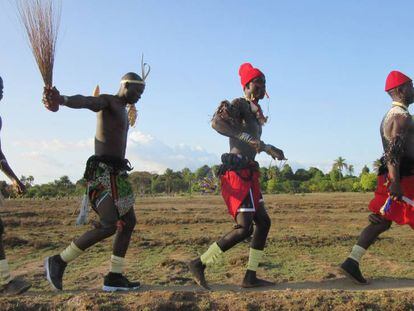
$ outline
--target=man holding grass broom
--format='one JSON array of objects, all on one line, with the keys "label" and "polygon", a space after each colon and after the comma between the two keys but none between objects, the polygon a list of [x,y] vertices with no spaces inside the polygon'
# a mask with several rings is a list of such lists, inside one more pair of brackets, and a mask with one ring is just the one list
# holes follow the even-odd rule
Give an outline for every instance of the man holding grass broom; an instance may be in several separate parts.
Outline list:
[{"label": "man holding grass broom", "polygon": [[145,79],[148,73],[144,73],[142,78],[135,73],[130,72],[122,77],[120,89],[116,95],[84,96],[80,95],[70,96],[61,96],[56,88],[45,87],[43,100],[47,109],[57,111],[60,106],[76,109],[86,108],[97,113],[97,129],[95,139],[95,154],[88,159],[84,176],[87,182],[87,197],[100,219],[100,223],[74,241],[62,252],[46,259],[45,264],[47,279],[55,289],[62,290],[62,277],[67,264],[75,259],[91,246],[115,234],[110,270],[109,274],[105,276],[103,289],[107,291],[130,290],[136,289],[140,286],[139,282],[130,282],[123,274],[125,263],[125,257],[136,221],[135,214],[133,207],[135,198],[128,180],[127,172],[131,170],[130,163],[125,157],[128,129],[136,122],[136,111],[134,105],[140,99],[145,87]]},{"label": "man holding grass broom", "polygon": [[402,225],[407,224],[414,229],[414,173],[414,122],[408,110],[409,105],[414,102],[414,91],[412,79],[398,71],[391,71],[386,80],[385,90],[392,99],[391,107],[383,119],[380,128],[380,133],[384,150],[384,154],[381,160],[382,164],[378,171],[377,186],[374,197],[369,204],[369,208],[372,213],[368,218],[370,223],[361,233],[358,240],[348,257],[340,267],[342,272],[358,284],[369,284],[360,271],[360,262],[367,249],[373,244],[380,234],[388,230],[393,222]]},{"label": "man holding grass broom", "polygon": [[19,13],[37,63],[45,84],[43,96],[43,101],[46,108],[54,112],[58,111],[60,106],[76,109],[88,109],[97,113],[97,129],[95,139],[95,154],[88,159],[84,176],[87,182],[87,189],[84,201],[86,206],[89,200],[93,208],[100,218],[100,223],[77,239],[59,254],[46,258],[45,263],[46,277],[54,289],[62,290],[62,279],[67,264],[75,259],[91,246],[115,234],[111,259],[110,272],[105,276],[103,289],[107,291],[130,290],[138,289],[140,282],[130,282],[123,274],[125,263],[125,257],[136,221],[135,214],[133,207],[135,198],[127,178],[127,172],[132,169],[129,162],[125,157],[129,126],[134,126],[137,116],[135,105],[140,98],[145,88],[145,80],[149,72],[150,68],[146,71],[147,64],[142,63],[142,76],[132,72],[126,74],[122,77],[119,90],[116,95],[108,95],[84,96],[80,95],[70,96],[62,96],[52,83],[54,57],[59,23],[59,12],[57,13],[51,0],[29,0],[20,2]]}]

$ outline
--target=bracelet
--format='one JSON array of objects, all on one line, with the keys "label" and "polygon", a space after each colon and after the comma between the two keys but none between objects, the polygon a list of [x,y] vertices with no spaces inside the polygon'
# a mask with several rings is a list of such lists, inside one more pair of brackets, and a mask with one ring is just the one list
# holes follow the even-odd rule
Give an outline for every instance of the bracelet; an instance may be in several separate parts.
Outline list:
[{"label": "bracelet", "polygon": [[60,105],[64,105],[68,102],[69,98],[70,97],[64,95],[62,96],[63,98],[63,103]]},{"label": "bracelet", "polygon": [[250,143],[253,139],[253,138],[250,134],[243,132],[242,133],[238,135],[238,139],[246,143]]}]

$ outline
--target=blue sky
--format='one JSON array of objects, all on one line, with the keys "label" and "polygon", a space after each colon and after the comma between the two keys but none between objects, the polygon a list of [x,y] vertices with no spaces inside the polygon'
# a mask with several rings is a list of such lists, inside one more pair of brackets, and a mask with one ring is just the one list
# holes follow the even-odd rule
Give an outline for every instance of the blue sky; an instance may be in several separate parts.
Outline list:
[{"label": "blue sky", "polygon": [[[132,1],[64,0],[54,76],[55,85],[66,95],[82,94],[89,95],[96,84],[100,84],[102,92],[113,93],[118,89],[120,77],[128,71],[139,71],[141,52],[152,68],[144,95],[138,104],[139,118],[136,128],[131,130],[130,145],[127,154],[136,169],[162,172],[167,166],[177,170],[187,166],[193,169],[204,164],[218,163],[220,154],[228,150],[228,140],[211,130],[209,121],[219,101],[242,96],[238,73],[239,64],[248,61],[265,72],[270,100],[262,103],[265,113],[269,106],[270,122],[263,129],[263,140],[284,150],[290,164],[295,168],[315,166],[327,171],[337,156],[342,156],[359,171],[365,163],[369,165],[382,154],[378,126],[391,101],[383,90],[385,78],[389,71],[398,69],[414,77],[412,26],[411,22],[414,2],[410,1],[348,1],[179,1]],[[47,182],[66,174],[73,180],[81,178],[86,158],[93,153],[92,141],[95,130],[95,116],[92,111],[63,109],[56,113],[47,112],[41,105],[42,81],[16,16],[13,1],[0,0],[0,24],[3,43],[0,48],[0,72],[5,84],[4,98],[0,105],[0,113],[3,118],[2,148],[18,175],[33,175],[36,182]],[[259,155],[261,165],[269,165],[268,156]]]}]

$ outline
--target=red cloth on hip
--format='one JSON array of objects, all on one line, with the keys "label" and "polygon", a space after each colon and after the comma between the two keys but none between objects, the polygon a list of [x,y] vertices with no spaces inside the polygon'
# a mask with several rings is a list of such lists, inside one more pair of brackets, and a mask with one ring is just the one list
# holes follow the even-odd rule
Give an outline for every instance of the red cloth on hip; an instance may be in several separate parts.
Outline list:
[{"label": "red cloth on hip", "polygon": [[[402,201],[392,201],[389,211],[382,216],[386,219],[394,222],[400,225],[409,224],[414,230],[414,207]],[[369,208],[373,213],[380,214],[380,209],[385,203],[389,196],[387,185],[387,175],[385,174],[383,175],[379,175],[377,179],[377,187],[375,191],[375,195],[369,204]],[[404,196],[414,200],[414,176],[402,176],[400,182]]]},{"label": "red cloth on hip", "polygon": [[261,198],[260,184],[259,181],[260,173],[257,169],[251,168],[246,168],[236,171],[230,170],[226,171],[221,177],[221,190],[222,196],[228,208],[228,212],[235,218],[237,216],[237,212],[240,206],[244,200],[251,190],[253,198],[253,206],[256,210],[259,205],[259,201]]}]

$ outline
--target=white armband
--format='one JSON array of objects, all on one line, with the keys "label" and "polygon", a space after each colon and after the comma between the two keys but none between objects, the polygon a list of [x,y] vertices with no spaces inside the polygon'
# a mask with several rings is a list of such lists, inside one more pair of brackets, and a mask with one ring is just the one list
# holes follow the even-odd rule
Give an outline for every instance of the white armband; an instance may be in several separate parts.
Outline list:
[{"label": "white armband", "polygon": [[64,101],[63,102],[61,105],[64,105],[68,102],[69,98],[70,97],[64,95],[62,96]]}]

